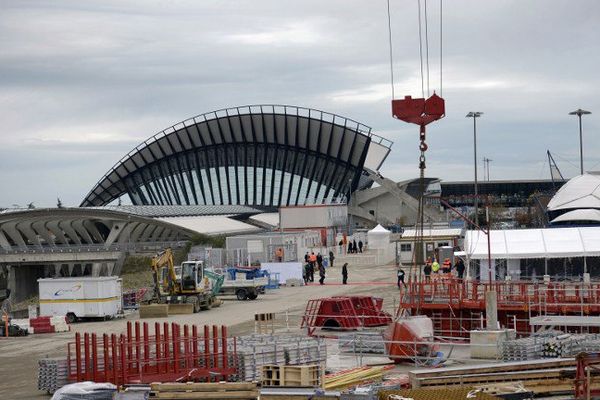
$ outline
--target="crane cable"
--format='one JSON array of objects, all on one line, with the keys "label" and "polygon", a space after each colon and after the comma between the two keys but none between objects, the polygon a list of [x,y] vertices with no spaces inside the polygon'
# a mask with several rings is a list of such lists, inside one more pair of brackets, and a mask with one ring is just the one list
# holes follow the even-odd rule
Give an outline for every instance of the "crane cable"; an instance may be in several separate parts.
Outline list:
[{"label": "crane cable", "polygon": [[440,0],[440,6],[439,4],[440,10],[440,57],[440,97],[443,97],[443,42],[443,0]]},{"label": "crane cable", "polygon": [[425,40],[426,60],[426,64],[427,86],[427,95],[429,98],[430,94],[430,77],[429,58],[429,54],[428,31],[428,25],[427,4],[427,0],[424,0],[424,10],[425,32]]},{"label": "crane cable", "polygon": [[388,23],[389,45],[390,68],[391,80],[391,90],[392,100],[396,99],[395,98],[394,82],[393,59],[392,33],[391,23],[390,0],[387,0],[387,11]]},{"label": "crane cable", "polygon": [[419,46],[420,64],[421,86],[422,93],[422,97],[425,98],[424,84],[423,57],[423,49],[422,28],[422,24],[421,19],[422,21],[421,12],[421,0],[418,0],[418,10],[419,38]]}]

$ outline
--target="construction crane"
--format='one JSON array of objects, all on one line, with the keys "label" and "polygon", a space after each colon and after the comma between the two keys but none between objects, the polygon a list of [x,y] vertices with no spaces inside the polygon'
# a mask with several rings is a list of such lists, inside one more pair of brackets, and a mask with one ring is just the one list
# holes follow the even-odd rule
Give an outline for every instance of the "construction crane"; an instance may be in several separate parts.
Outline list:
[{"label": "construction crane", "polygon": [[217,305],[216,297],[223,284],[224,276],[205,269],[203,261],[187,261],[175,267],[172,250],[168,248],[152,258],[151,264],[155,286],[154,291],[153,302],[164,304],[193,304],[193,313],[203,310],[210,309],[213,305]]}]

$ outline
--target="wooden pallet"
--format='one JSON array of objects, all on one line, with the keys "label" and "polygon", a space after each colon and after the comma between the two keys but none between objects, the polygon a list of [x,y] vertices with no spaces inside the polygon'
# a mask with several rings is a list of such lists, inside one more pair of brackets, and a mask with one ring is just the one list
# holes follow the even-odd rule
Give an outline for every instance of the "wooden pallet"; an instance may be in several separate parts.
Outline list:
[{"label": "wooden pallet", "polygon": [[321,381],[320,377],[321,373],[319,365],[264,365],[262,368],[262,380],[261,382],[263,387],[311,387],[309,388],[319,387]]},{"label": "wooden pallet", "polygon": [[211,400],[254,400],[258,399],[259,393],[256,383],[229,383],[225,382],[211,383],[200,383],[189,382],[185,383],[152,383],[151,386],[150,398],[166,400],[194,400],[198,399]]}]

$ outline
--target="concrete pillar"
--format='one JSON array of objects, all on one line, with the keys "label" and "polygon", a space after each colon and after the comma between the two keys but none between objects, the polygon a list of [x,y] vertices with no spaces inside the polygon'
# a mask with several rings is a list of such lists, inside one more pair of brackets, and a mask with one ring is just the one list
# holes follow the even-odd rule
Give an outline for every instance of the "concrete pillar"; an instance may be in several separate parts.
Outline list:
[{"label": "concrete pillar", "polygon": [[114,271],[115,263],[113,262],[107,262],[107,276],[112,276]]},{"label": "concrete pillar", "polygon": [[486,316],[486,326],[487,330],[497,330],[498,328],[497,298],[497,292],[494,290],[490,290],[485,292]]},{"label": "concrete pillar", "polygon": [[33,296],[38,295],[38,286],[37,279],[44,277],[44,270],[43,266],[35,265],[21,265],[17,266],[11,266],[9,269],[8,286],[11,290],[12,302],[19,302]]},{"label": "concrete pillar", "polygon": [[93,277],[97,277],[100,276],[101,269],[102,267],[102,263],[93,263],[92,266],[92,275]]}]

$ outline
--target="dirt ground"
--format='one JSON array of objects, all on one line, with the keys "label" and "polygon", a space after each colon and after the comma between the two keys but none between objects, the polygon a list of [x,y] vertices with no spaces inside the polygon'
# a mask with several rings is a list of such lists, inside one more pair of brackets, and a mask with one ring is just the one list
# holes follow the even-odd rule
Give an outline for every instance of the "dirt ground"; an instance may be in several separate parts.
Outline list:
[{"label": "dirt ground", "polygon": [[[254,332],[254,314],[261,312],[276,313],[276,327],[279,332],[299,332],[299,322],[308,299],[345,294],[370,294],[384,298],[384,307],[390,312],[397,303],[399,292],[395,285],[395,266],[363,267],[349,267],[348,285],[341,285],[340,267],[329,268],[325,285],[313,284],[301,287],[284,287],[274,290],[268,290],[266,294],[253,301],[238,301],[231,297],[224,297],[224,304],[217,308],[191,315],[184,315],[146,320],[147,322],[164,321],[201,325],[208,324],[221,324],[229,326],[230,335],[246,334]],[[104,322],[83,322],[72,325],[71,332],[65,333],[32,335],[20,338],[0,338],[0,397],[4,399],[47,399],[51,397],[37,389],[38,358],[66,356],[67,343],[73,340],[75,332],[120,333],[125,332],[127,320],[138,320],[138,313],[132,313],[121,319]],[[348,367],[353,367],[357,361],[352,358],[336,359],[336,364],[343,366],[348,363]]]}]

